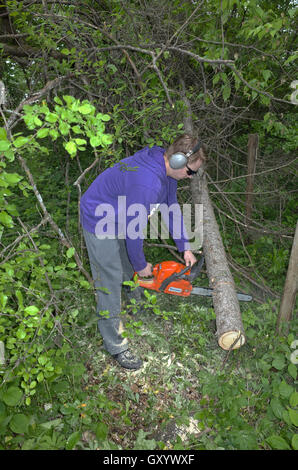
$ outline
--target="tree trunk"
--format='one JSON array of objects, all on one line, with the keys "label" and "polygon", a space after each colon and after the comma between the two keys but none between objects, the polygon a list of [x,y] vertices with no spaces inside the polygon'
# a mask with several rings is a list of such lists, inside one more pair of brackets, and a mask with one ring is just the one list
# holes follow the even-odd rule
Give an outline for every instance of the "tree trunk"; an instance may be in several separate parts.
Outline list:
[{"label": "tree trunk", "polygon": [[[216,318],[217,334],[219,346],[225,350],[236,349],[242,346],[245,342],[245,335],[241,317],[240,308],[233,279],[226,258],[225,251],[208,192],[206,179],[201,169],[198,175],[193,178],[191,184],[192,199],[194,204],[203,204],[203,229],[204,233],[203,242],[203,249],[210,286],[214,288],[213,295],[213,301]],[[185,89],[183,80],[179,80],[182,86],[182,90],[183,99],[187,109],[184,120],[184,128],[186,133],[194,134],[190,103],[185,94]]]},{"label": "tree trunk", "polygon": [[298,288],[298,222],[297,222],[291,253],[288,268],[281,305],[277,321],[277,329],[280,334],[281,332],[282,322],[290,322],[295,303],[296,295]]},{"label": "tree trunk", "polygon": [[248,141],[248,166],[247,170],[248,176],[247,175],[246,198],[246,222],[249,226],[252,214],[253,198],[254,177],[256,162],[258,147],[258,134],[250,134]]},{"label": "tree trunk", "polygon": [[203,249],[210,286],[214,289],[213,294],[213,301],[216,318],[217,333],[219,346],[225,350],[236,349],[242,346],[245,342],[245,336],[241,316],[239,303],[236,292],[234,281],[228,265],[223,244],[209,196],[207,187],[206,178],[203,176],[200,181],[199,177],[194,177],[191,185],[193,202],[203,204],[203,219],[204,228]]}]

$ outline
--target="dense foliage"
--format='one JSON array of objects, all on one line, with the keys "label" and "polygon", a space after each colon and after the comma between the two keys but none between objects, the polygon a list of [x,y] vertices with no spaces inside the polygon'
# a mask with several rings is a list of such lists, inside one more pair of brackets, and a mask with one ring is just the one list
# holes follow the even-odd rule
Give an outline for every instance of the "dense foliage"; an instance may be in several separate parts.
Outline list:
[{"label": "dense foliage", "polygon": [[[295,315],[282,336],[276,335],[276,321],[297,218],[297,185],[295,112],[297,101],[295,61],[297,57],[294,2],[290,0],[204,1],[83,1],[6,1],[0,5],[0,344],[0,441],[2,449],[180,449],[297,449],[297,322]],[[207,146],[209,189],[228,257],[237,285],[254,295],[254,303],[241,306],[248,343],[239,350],[227,353],[218,349],[212,302],[204,299],[185,301],[147,295],[145,316],[135,315],[136,305],[123,306],[127,333],[146,360],[145,369],[132,373],[119,370],[102,349],[98,335],[88,261],[82,239],[78,211],[79,197],[98,173],[145,145],[166,145],[184,129],[186,99],[191,106],[194,128]],[[259,143],[254,180],[252,217],[246,218],[247,143],[250,134],[257,134]],[[148,260],[155,262],[174,257],[164,247],[147,244],[145,249]],[[190,201],[189,187],[183,183],[179,188],[180,202]],[[204,274],[199,282],[209,284]]]}]

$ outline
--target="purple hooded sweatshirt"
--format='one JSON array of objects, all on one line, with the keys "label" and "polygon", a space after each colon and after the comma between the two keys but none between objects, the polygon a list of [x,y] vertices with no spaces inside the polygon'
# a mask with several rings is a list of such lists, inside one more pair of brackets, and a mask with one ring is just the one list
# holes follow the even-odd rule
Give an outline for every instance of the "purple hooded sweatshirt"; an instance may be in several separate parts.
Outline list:
[{"label": "purple hooded sweatshirt", "polygon": [[[179,252],[189,249],[188,241],[176,195],[177,181],[166,174],[166,168],[163,155],[165,150],[157,145],[151,148],[147,147],[124,159],[104,171],[96,178],[83,195],[80,203],[81,223],[84,229],[100,238],[113,238],[117,236],[125,238],[128,256],[135,271],[141,271],[147,264],[143,250],[143,230],[147,227],[148,218],[159,204],[169,206],[175,203],[175,211],[168,211],[168,227]],[[177,226],[177,217],[178,219],[179,233],[172,228]],[[139,235],[135,235],[137,227]]]}]

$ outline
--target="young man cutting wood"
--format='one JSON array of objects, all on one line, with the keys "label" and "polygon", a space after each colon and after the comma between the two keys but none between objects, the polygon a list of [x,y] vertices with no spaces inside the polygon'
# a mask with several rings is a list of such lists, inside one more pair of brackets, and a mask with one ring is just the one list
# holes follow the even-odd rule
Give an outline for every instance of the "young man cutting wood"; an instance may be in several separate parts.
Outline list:
[{"label": "young man cutting wood", "polygon": [[[205,158],[201,145],[196,139],[189,135],[185,134],[180,137],[166,150],[157,146],[147,147],[102,172],[89,187],[82,197],[80,203],[81,221],[95,287],[97,291],[97,312],[99,316],[98,327],[103,339],[104,347],[116,360],[123,367],[136,370],[142,366],[142,361],[130,351],[127,338],[123,337],[123,328],[120,316],[121,308],[121,291],[123,281],[131,280],[135,271],[141,277],[152,276],[152,264],[147,262],[143,250],[144,232],[152,209],[165,204],[169,207],[173,205],[178,206],[176,193],[178,180],[192,177],[199,169]],[[190,249],[184,227],[182,215],[180,210],[177,224],[177,215],[169,217],[169,230],[179,252],[183,252],[185,263],[192,266],[196,262],[196,258]],[[182,230],[177,230],[178,225]]]}]

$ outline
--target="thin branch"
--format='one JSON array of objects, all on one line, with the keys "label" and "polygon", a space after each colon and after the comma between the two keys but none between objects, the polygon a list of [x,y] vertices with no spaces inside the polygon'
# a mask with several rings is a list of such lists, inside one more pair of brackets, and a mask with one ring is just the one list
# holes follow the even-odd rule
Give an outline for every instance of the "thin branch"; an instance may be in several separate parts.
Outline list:
[{"label": "thin branch", "polygon": [[231,64],[235,64],[233,60],[213,59],[208,59],[204,57],[202,57],[187,50],[178,47],[172,46],[168,46],[167,49],[187,55],[199,62],[203,62],[213,64],[222,64],[231,66]]},{"label": "thin branch", "polygon": [[[55,222],[49,213],[44,203],[41,195],[38,190],[33,177],[27,165],[25,160],[18,154],[18,158],[21,164],[21,165],[25,172],[32,187],[34,193],[38,201],[43,213],[48,219],[48,221],[54,230],[58,235],[61,242],[66,248],[70,248],[73,246],[67,239],[63,232]],[[79,269],[86,278],[91,285],[93,285],[93,281],[89,274],[85,269],[81,260],[75,250],[74,256]]]},{"label": "thin branch", "polygon": [[[291,160],[291,161],[273,168],[259,172],[254,173],[253,175],[256,176],[262,175],[263,174],[272,172],[288,166],[297,161],[297,158],[293,159],[295,160]],[[252,175],[253,174],[246,174],[244,175],[243,175],[235,177],[231,177],[227,179],[213,182],[213,181],[208,182],[208,184],[210,184],[217,183],[217,184],[239,179],[243,178],[247,178],[247,177]]]},{"label": "thin branch", "polygon": [[245,80],[240,72],[236,69],[234,65],[226,64],[248,88],[258,93],[268,97],[273,100],[279,102],[292,105],[293,103],[290,101],[285,100],[281,99],[275,97],[269,93],[262,90],[256,88],[251,85]]},{"label": "thin branch", "polygon": [[38,101],[46,94],[51,90],[56,87],[60,85],[63,80],[68,79],[74,76],[74,74],[69,74],[69,75],[58,77],[50,81],[41,89],[37,92],[31,96],[23,99],[12,113],[11,117],[7,120],[6,129],[8,132],[12,128],[20,112],[25,105],[28,105]]}]

